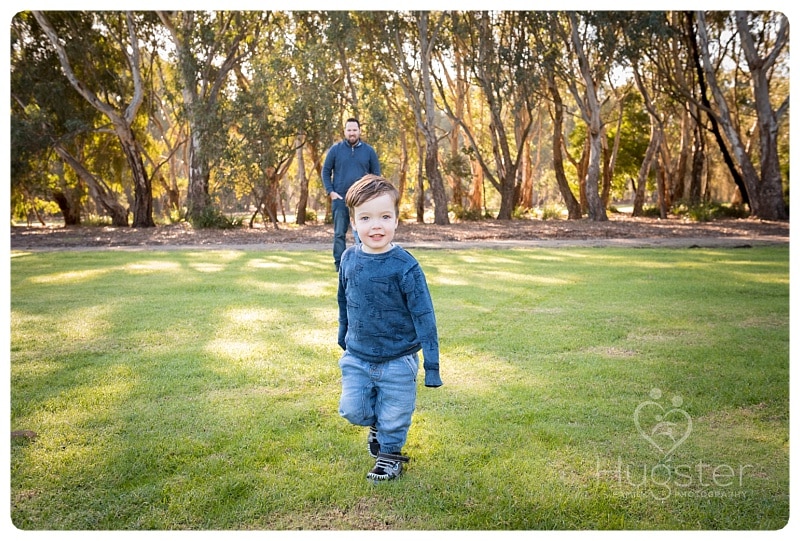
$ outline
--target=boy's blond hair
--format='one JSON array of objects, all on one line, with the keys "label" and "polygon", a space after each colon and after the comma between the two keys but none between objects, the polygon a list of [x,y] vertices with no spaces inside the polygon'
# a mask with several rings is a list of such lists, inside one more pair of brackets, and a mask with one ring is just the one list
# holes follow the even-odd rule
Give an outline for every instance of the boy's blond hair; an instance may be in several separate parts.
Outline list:
[{"label": "boy's blond hair", "polygon": [[382,195],[388,194],[393,201],[396,217],[399,217],[399,205],[400,195],[398,190],[386,179],[380,176],[372,174],[367,174],[353,184],[348,190],[345,197],[345,202],[349,209],[352,216],[356,207]]}]

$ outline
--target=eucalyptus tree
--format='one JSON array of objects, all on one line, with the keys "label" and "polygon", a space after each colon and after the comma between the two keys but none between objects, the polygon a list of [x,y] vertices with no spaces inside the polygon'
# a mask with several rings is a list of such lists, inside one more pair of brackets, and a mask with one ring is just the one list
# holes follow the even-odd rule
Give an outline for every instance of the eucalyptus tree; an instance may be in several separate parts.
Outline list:
[{"label": "eucalyptus tree", "polygon": [[564,135],[565,114],[568,110],[561,93],[560,85],[557,76],[561,69],[561,63],[565,45],[561,39],[557,19],[560,15],[556,13],[545,13],[538,16],[544,20],[538,26],[537,31],[532,33],[532,48],[543,73],[544,85],[544,90],[549,99],[552,133],[551,137],[552,159],[552,166],[558,189],[568,212],[568,218],[573,220],[582,218],[582,208],[580,203],[573,192],[566,174],[564,163],[565,148]]},{"label": "eucalyptus tree", "polygon": [[[15,207],[22,206],[36,213],[55,200],[67,225],[80,225],[83,201],[86,197],[87,185],[68,173],[58,162],[58,152],[78,154],[93,137],[95,124],[100,123],[100,113],[70,88],[68,82],[61,75],[60,61],[30,12],[20,12],[11,19],[10,109],[11,113],[10,143],[11,147],[11,196]],[[126,225],[126,211],[114,196],[109,198],[117,208],[122,225]],[[102,208],[102,201],[97,200],[98,207]]]},{"label": "eucalyptus tree", "polygon": [[380,62],[390,67],[387,73],[390,83],[398,85],[402,90],[414,116],[417,128],[425,139],[425,153],[424,164],[434,203],[434,223],[441,225],[449,224],[448,201],[440,168],[439,157],[439,135],[437,131],[437,110],[435,105],[432,75],[434,51],[439,44],[445,19],[443,12],[370,12],[359,16],[359,28],[360,38]]},{"label": "eucalyptus tree", "polygon": [[[412,153],[410,140],[418,137],[416,116],[409,104],[405,91],[395,80],[394,66],[385,61],[384,41],[387,37],[383,32],[381,19],[370,12],[327,12],[330,27],[326,35],[331,44],[331,49],[337,51],[338,59],[334,67],[340,75],[338,85],[341,91],[342,116],[337,126],[337,131],[347,117],[358,117],[362,125],[362,137],[367,133],[367,138],[378,154],[383,175],[396,181],[402,198],[411,193],[415,199],[418,221],[424,222],[424,199],[423,176],[418,175],[417,186],[411,186],[409,171]],[[424,145],[420,145],[418,165],[424,167]]]},{"label": "eucalyptus tree", "polygon": [[608,24],[608,16],[602,12],[567,12],[569,25],[558,26],[573,63],[562,73],[587,127],[589,159],[585,182],[589,218],[594,221],[604,221],[608,219],[605,207],[599,193],[600,170],[604,131],[604,121],[601,114],[601,107],[604,96],[601,86],[602,82],[613,67],[616,49],[619,39],[619,28],[613,24]]},{"label": "eucalyptus tree", "polygon": [[[133,227],[151,227],[155,225],[152,214],[152,190],[150,178],[144,166],[135,125],[140,107],[144,99],[145,86],[140,63],[140,45],[137,33],[137,16],[130,12],[103,12],[62,14],[57,20],[65,26],[56,27],[44,12],[34,10],[33,14],[58,55],[63,73],[75,91],[109,121],[111,129],[118,139],[132,177],[134,188]],[[69,40],[58,33],[68,31]],[[115,69],[108,69],[116,60]]]},{"label": "eucalyptus tree", "polygon": [[[614,170],[611,188],[612,195],[619,197],[623,196],[629,184],[633,183],[632,187],[635,193],[641,191],[643,206],[645,190],[648,188],[649,174],[652,164],[652,159],[647,163],[645,157],[649,148],[651,153],[655,154],[657,149],[649,145],[653,138],[643,137],[643,134],[648,134],[652,126],[650,117],[643,103],[643,98],[641,94],[635,91],[635,84],[631,82],[627,85],[632,88],[621,91],[620,111],[620,118],[615,127],[609,129],[609,135],[613,135],[615,140],[619,141],[619,149]],[[640,177],[642,169],[646,170]]]},{"label": "eucalyptus tree", "polygon": [[294,39],[294,22],[287,12],[274,12],[260,29],[260,37],[253,54],[236,72],[235,90],[226,104],[227,140],[221,156],[220,171],[236,185],[242,185],[254,201],[255,210],[250,220],[251,228],[258,213],[263,215],[264,223],[271,222],[277,229],[279,208],[283,209],[280,184],[297,155],[299,127],[294,118],[303,107],[298,105],[298,97],[292,86],[299,74],[291,61],[290,44]]},{"label": "eucalyptus tree", "polygon": [[224,108],[230,77],[238,66],[251,57],[259,42],[261,26],[274,15],[270,12],[228,12],[222,11],[206,12],[184,11],[178,12],[158,11],[158,16],[167,30],[175,60],[179,67],[181,91],[185,116],[189,125],[189,172],[187,202],[187,217],[194,222],[201,219],[209,210],[213,211],[210,184],[212,168],[222,158],[227,141],[227,132]]},{"label": "eucalyptus tree", "polygon": [[[377,125],[371,125],[371,131],[376,134],[375,140],[376,150],[380,158],[383,175],[388,178],[397,179],[397,187],[402,197],[408,192],[413,194],[417,221],[424,224],[424,203],[425,197],[423,168],[425,161],[425,146],[421,141],[414,114],[407,105],[405,97],[398,85],[386,85],[380,66],[371,66],[365,62],[364,83],[378,94],[386,110],[386,115],[378,115],[380,119]],[[412,153],[410,139],[417,154],[417,167],[416,184],[412,185],[409,179]],[[375,106],[369,108],[371,121],[375,122]],[[370,103],[376,103],[373,95]]]},{"label": "eucalyptus tree", "polygon": [[181,96],[173,90],[176,86],[174,82],[177,66],[170,63],[160,55],[156,54],[150,58],[152,67],[151,88],[146,103],[149,116],[148,126],[153,140],[154,151],[150,153],[144,152],[145,159],[151,164],[153,182],[162,188],[166,201],[165,210],[176,218],[181,212],[181,194],[185,189],[185,182],[188,177],[188,126],[181,118]]},{"label": "eucalyptus tree", "polygon": [[719,71],[715,66],[715,51],[725,52],[725,48],[712,44],[705,13],[699,10],[696,14],[696,27],[703,69],[717,109],[717,117],[731,146],[733,154],[741,171],[753,214],[763,219],[787,219],[788,214],[783,196],[783,185],[778,153],[778,134],[780,121],[787,114],[789,103],[789,94],[781,99],[770,94],[771,78],[775,75],[788,77],[784,48],[788,47],[789,32],[787,19],[784,14],[774,12],[758,13],[739,11],[725,19],[726,30],[736,30],[741,47],[741,55],[733,59],[738,67],[742,58],[749,71],[749,83],[752,87],[751,94],[747,98],[757,119],[756,125],[759,139],[758,154],[761,171],[759,175],[748,151],[743,131],[749,127],[734,122],[732,106],[723,89],[723,83],[718,80]]},{"label": "eucalyptus tree", "polygon": [[619,47],[619,51],[625,65],[632,73],[635,86],[641,97],[641,102],[649,120],[649,141],[635,183],[635,195],[633,209],[633,216],[642,216],[647,179],[653,167],[659,170],[657,190],[661,217],[666,219],[669,203],[665,181],[667,173],[672,167],[665,125],[670,117],[670,112],[667,108],[656,105],[661,93],[659,79],[654,75],[658,72],[652,69],[647,60],[649,47],[664,49],[669,42],[668,27],[664,12],[618,12],[611,23],[625,31],[619,33],[622,37]]},{"label": "eucalyptus tree", "polygon": [[[460,13],[452,12],[448,15],[452,21],[450,28],[450,47],[446,50],[437,50],[437,58],[441,75],[435,79],[446,109],[451,117],[463,120],[472,129],[471,116],[468,112],[470,93],[470,71],[467,66],[467,59],[472,55],[472,51],[467,49],[465,36],[457,30]],[[471,177],[472,173],[468,148],[462,144],[462,128],[459,122],[453,122],[447,137],[449,141],[449,153],[445,161],[444,169],[450,180],[453,205],[456,211],[468,209],[472,201],[466,197],[463,181]],[[481,211],[480,198],[474,210]]]},{"label": "eucalyptus tree", "polygon": [[526,148],[526,144],[533,122],[533,96],[538,80],[535,68],[535,56],[531,53],[530,32],[534,21],[531,14],[524,12],[466,12],[453,18],[453,35],[464,34],[473,51],[466,61],[487,105],[490,117],[489,130],[491,141],[491,160],[486,155],[469,125],[448,102],[442,83],[438,82],[440,94],[450,117],[459,124],[470,142],[472,151],[481,165],[484,175],[501,195],[501,201],[497,219],[510,219],[518,198],[520,181],[518,173]]},{"label": "eucalyptus tree", "polygon": [[[329,144],[333,129],[341,125],[336,119],[341,95],[337,88],[339,77],[335,62],[337,58],[347,62],[343,46],[326,34],[331,25],[331,19],[336,18],[337,14],[327,14],[323,12],[294,12],[289,15],[293,22],[291,26],[293,35],[286,43],[287,53],[280,58],[281,63],[273,65],[282,76],[276,79],[284,93],[284,100],[290,104],[287,120],[297,132],[296,144],[298,161],[299,193],[295,219],[299,225],[305,223],[309,196],[309,177],[305,169],[304,150],[308,150],[312,163],[312,168],[317,178],[321,179],[321,170],[324,150]],[[332,42],[337,44],[332,48]]]},{"label": "eucalyptus tree", "polygon": [[[684,29],[684,15],[681,11],[665,12],[663,19],[657,19],[650,21],[657,31],[638,36],[644,55],[648,58],[653,75],[661,81],[662,91],[671,98],[670,101],[677,110],[676,117],[680,117],[679,148],[669,188],[673,202],[686,199],[686,193],[697,193],[694,203],[698,203],[701,182],[700,173],[704,162],[705,132],[701,125],[702,109],[696,102],[695,97],[698,92],[698,85],[694,75],[695,41]],[[686,184],[687,176],[689,180],[688,190]],[[726,151],[723,143],[722,150]]]},{"label": "eucalyptus tree", "polygon": [[[700,204],[708,168],[713,154],[707,143],[710,132],[717,144],[722,158],[742,196],[744,203],[748,202],[747,192],[740,173],[729,150],[729,146],[721,130],[710,101],[706,76],[702,67],[692,12],[628,13],[626,27],[635,31],[625,33],[625,58],[648,67],[641,72],[642,80],[658,88],[663,98],[659,113],[666,119],[668,108],[673,118],[680,118],[679,130],[669,129],[679,123],[673,122],[661,122],[664,127],[660,154],[678,156],[673,160],[661,156],[659,172],[669,168],[664,194],[672,202],[683,201],[691,205]],[[633,212],[640,212],[641,203],[637,203]],[[735,40],[735,32],[729,35]],[[676,146],[677,152],[669,151]],[[670,146],[670,134],[673,140]]]},{"label": "eucalyptus tree", "polygon": [[357,52],[359,38],[357,26],[350,12],[344,11],[331,11],[326,13],[325,38],[330,47],[329,54],[335,55],[335,62],[341,70],[340,82],[343,86],[342,98],[350,112],[336,126],[343,125],[346,117],[362,118],[358,87],[356,79],[362,73],[355,73],[351,66],[353,62],[353,57]]}]

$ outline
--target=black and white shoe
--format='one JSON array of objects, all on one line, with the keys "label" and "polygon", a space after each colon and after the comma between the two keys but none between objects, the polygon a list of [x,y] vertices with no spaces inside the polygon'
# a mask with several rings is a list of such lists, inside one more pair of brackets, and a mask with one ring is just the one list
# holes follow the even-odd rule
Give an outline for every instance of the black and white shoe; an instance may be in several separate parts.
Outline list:
[{"label": "black and white shoe", "polygon": [[409,457],[397,454],[383,453],[379,451],[375,465],[367,475],[367,478],[373,481],[388,481],[398,478],[402,472],[402,464],[409,462]]},{"label": "black and white shoe", "polygon": [[375,426],[370,426],[367,438],[367,449],[371,457],[377,458],[378,454],[380,451],[380,445],[377,438],[377,430]]}]

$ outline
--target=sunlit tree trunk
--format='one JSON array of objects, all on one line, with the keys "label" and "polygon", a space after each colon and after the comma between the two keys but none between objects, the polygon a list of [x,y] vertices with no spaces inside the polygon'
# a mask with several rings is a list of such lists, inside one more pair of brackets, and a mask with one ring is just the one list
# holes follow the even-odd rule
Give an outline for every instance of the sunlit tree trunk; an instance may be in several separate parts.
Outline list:
[{"label": "sunlit tree trunk", "polygon": [[306,175],[304,155],[303,136],[298,134],[296,145],[297,181],[300,188],[296,213],[296,223],[299,225],[304,225],[306,221],[306,209],[308,204],[309,190],[309,185],[308,176]]},{"label": "sunlit tree trunk", "polygon": [[788,41],[788,24],[781,14],[781,23],[774,46],[766,57],[760,57],[756,51],[753,37],[750,33],[747,12],[738,12],[736,17],[739,34],[751,74],[751,82],[753,86],[753,96],[761,130],[760,153],[762,174],[759,175],[745,148],[741,135],[734,124],[727,100],[716,78],[716,74],[710,58],[708,37],[704,12],[697,12],[697,31],[701,58],[708,84],[718,110],[718,119],[731,145],[732,152],[741,170],[753,214],[761,218],[775,220],[786,219],[788,216],[782,196],[782,183],[777,156],[777,144],[776,139],[778,114],[773,110],[770,103],[768,82],[766,74],[772,67],[779,52]]},{"label": "sunlit tree trunk", "polygon": [[593,76],[578,33],[578,22],[576,14],[572,11],[569,15],[571,26],[571,37],[580,68],[580,72],[585,88],[585,96],[573,91],[574,96],[581,106],[581,111],[587,126],[587,133],[590,148],[588,169],[585,177],[586,181],[586,195],[589,218],[594,221],[604,221],[608,220],[607,214],[599,193],[600,164],[602,149],[601,133],[602,127],[600,115],[600,105]]},{"label": "sunlit tree trunk", "polygon": [[548,88],[553,101],[553,135],[552,139],[553,157],[553,166],[559,190],[566,206],[568,211],[568,218],[572,220],[576,220],[582,217],[581,205],[572,192],[569,185],[564,169],[562,150],[564,146],[563,141],[563,127],[564,105],[553,74],[551,73],[548,78]]}]

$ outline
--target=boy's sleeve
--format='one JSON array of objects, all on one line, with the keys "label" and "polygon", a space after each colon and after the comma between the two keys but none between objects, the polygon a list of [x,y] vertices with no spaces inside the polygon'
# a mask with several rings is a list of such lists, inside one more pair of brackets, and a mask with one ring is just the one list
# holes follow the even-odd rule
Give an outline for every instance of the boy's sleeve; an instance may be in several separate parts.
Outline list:
[{"label": "boy's sleeve", "polygon": [[404,281],[403,288],[408,308],[411,314],[417,336],[422,346],[423,358],[423,367],[425,371],[425,387],[439,387],[443,385],[439,371],[439,346],[435,315],[432,301],[424,274],[420,267],[416,264],[406,276]]},{"label": "boy's sleeve", "polygon": [[337,342],[344,351],[346,348],[346,344],[345,339],[348,327],[347,307],[347,303],[342,273],[340,272],[339,276],[337,298],[339,309],[339,320],[338,337]]}]

